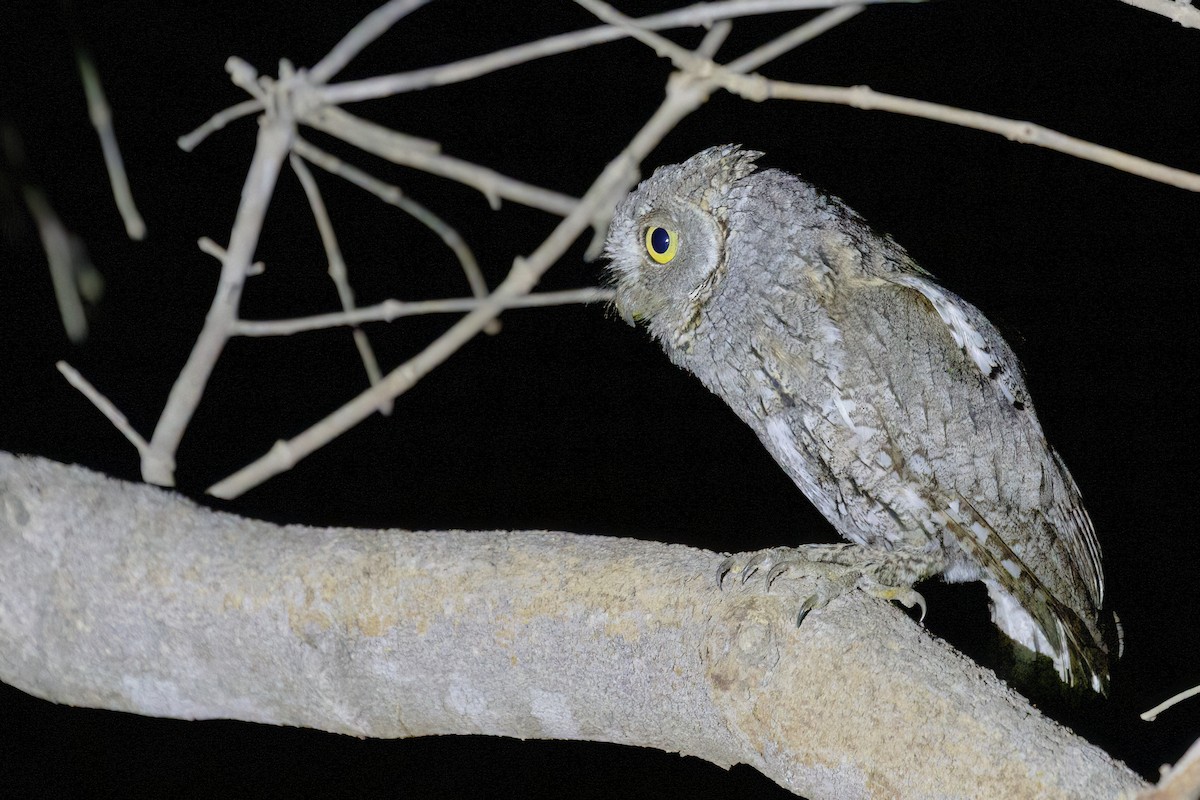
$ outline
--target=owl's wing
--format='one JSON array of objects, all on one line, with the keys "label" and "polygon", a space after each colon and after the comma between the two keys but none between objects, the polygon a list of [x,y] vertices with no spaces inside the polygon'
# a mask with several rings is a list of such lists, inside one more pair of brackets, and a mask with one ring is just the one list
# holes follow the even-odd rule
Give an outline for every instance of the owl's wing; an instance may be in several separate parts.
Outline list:
[{"label": "owl's wing", "polygon": [[[1078,489],[1058,454],[1046,443],[1027,393],[1017,359],[991,323],[973,306],[923,275],[904,272],[887,276],[894,285],[916,292],[926,303],[902,304],[914,315],[925,315],[925,324],[943,327],[943,347],[907,352],[908,360],[922,360],[936,386],[939,371],[975,371],[976,380],[940,380],[951,418],[968,417],[972,426],[955,430],[960,449],[937,466],[938,500],[951,491],[958,501],[941,510],[958,542],[990,576],[990,586],[1010,596],[1034,619],[1055,654],[1064,679],[1092,678],[1099,689],[1107,680],[1107,660],[1097,622],[1104,595],[1099,545]],[[920,422],[911,413],[908,420],[919,428]]]},{"label": "owl's wing", "polygon": [[[954,341],[978,371],[985,385],[989,385],[1026,420],[1025,424],[1044,443],[1044,438],[1025,387],[1018,360],[995,328],[976,307],[921,275],[902,273],[891,278],[893,283],[915,290],[931,305]],[[1045,448],[1063,484],[1050,508],[1042,509],[1066,545],[1079,576],[1088,588],[1091,600],[1098,610],[1103,601],[1103,578],[1100,547],[1092,524],[1083,506],[1081,493],[1058,454],[1047,444]]]}]

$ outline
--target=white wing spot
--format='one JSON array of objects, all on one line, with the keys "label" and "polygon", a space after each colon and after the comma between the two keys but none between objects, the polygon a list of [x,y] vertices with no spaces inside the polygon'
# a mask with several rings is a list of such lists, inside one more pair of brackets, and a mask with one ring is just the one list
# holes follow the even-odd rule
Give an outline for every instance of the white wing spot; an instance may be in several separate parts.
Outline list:
[{"label": "white wing spot", "polygon": [[[930,282],[918,276],[903,275],[893,279],[898,283],[916,290],[930,302],[947,327],[956,345],[962,348],[985,377],[992,378],[994,370],[1002,366],[1001,362],[989,351],[986,339],[969,321],[961,306],[938,287]],[[997,382],[1001,392],[1010,403],[1015,400],[1008,382],[1002,380]]]}]

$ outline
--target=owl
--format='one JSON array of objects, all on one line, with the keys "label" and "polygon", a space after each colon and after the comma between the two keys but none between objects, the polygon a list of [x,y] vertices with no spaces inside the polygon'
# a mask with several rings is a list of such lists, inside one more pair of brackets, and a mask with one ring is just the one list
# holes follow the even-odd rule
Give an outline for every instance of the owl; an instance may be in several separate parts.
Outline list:
[{"label": "owl", "polygon": [[605,248],[617,312],[630,324],[641,322],[674,363],[695,375],[750,426],[779,465],[849,544],[808,546],[798,551],[804,558],[859,565],[879,585],[910,589],[915,582],[939,575],[949,582],[981,580],[988,590],[993,620],[1005,634],[1031,650],[1049,657],[1063,682],[1107,691],[1108,649],[1102,627],[1103,580],[1099,544],[1075,483],[1061,458],[1046,441],[1013,351],[978,309],[936,282],[890,238],[874,232],[854,211],[795,176],[775,169],[756,171],[757,152],[730,145],[705,150],[680,164],[661,167],[618,205]]}]

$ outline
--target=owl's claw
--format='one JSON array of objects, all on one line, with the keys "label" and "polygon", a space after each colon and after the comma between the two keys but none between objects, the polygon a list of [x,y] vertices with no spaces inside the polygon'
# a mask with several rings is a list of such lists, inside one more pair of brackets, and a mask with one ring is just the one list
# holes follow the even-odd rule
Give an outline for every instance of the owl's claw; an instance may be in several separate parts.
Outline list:
[{"label": "owl's claw", "polygon": [[911,608],[918,605],[921,612],[918,622],[923,625],[927,610],[927,603],[921,594],[910,587],[898,586],[885,586],[865,579],[859,582],[859,587],[871,595],[889,601],[898,602],[906,608]]},{"label": "owl's claw", "polygon": [[718,588],[723,590],[724,586],[724,581],[727,576],[733,569],[736,562],[735,558],[728,554],[717,566],[715,577]]},{"label": "owl's claw", "polygon": [[739,582],[744,585],[762,570],[767,569],[765,581],[767,588],[794,563],[804,559],[798,559],[792,554],[781,554],[779,550],[792,550],[789,548],[778,548],[753,553],[738,571],[738,565],[741,559],[738,555],[727,555],[718,565],[716,571],[716,580],[719,587],[724,588],[724,582],[732,572],[737,571]]},{"label": "owl's claw", "polygon": [[[810,545],[797,548],[774,548],[750,554],[743,563],[741,554],[727,555],[716,567],[716,582],[721,589],[731,573],[737,573],[740,584],[744,585],[761,572],[765,589],[769,591],[778,579],[790,571],[796,571],[798,578],[816,580],[815,589],[802,600],[796,616],[796,625],[800,625],[812,611],[825,607],[833,599],[855,587],[875,597],[900,603],[907,608],[920,607],[919,623],[923,624],[928,609],[925,599],[906,582],[910,579],[908,564],[911,557],[901,554],[891,554],[881,559],[880,555],[860,546],[849,544],[831,545]],[[896,569],[891,560],[896,561],[903,569]]]},{"label": "owl's claw", "polygon": [[796,626],[799,627],[811,611],[817,609],[821,608],[828,604],[828,599],[819,594],[814,594],[807,597],[802,603],[798,611],[796,619]]}]

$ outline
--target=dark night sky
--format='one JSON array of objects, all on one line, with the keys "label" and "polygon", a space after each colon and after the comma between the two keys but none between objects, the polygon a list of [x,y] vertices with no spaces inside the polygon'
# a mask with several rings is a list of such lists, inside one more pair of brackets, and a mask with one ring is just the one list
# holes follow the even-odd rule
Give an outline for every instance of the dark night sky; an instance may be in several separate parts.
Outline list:
[{"label": "dark night sky", "polygon": [[[1127,653],[1114,672],[1112,697],[1073,705],[1042,698],[1042,708],[1149,777],[1200,735],[1200,703],[1192,701],[1147,724],[1136,714],[1200,680],[1200,598],[1192,506],[1196,493],[1197,251],[1200,196],[996,136],[888,114],[794,103],[751,104],[720,95],[671,134],[645,166],[677,161],[710,144],[734,141],[768,152],[764,163],[797,172],[842,198],[998,323],[1024,362],[1043,425],[1080,484],[1104,548],[1110,603],[1124,622]],[[0,120],[21,135],[26,163],[0,187],[0,449],[37,454],[138,480],[136,453],[52,368],[63,357],[83,371],[147,436],[208,309],[218,266],[193,246],[200,235],[225,242],[253,147],[254,123],[242,119],[186,155],[173,142],[213,113],[244,98],[221,68],[232,54],[273,75],[280,58],[314,64],[373,2],[180,5],[114,0],[69,5],[23,2],[0,12]],[[278,521],[403,528],[544,528],[645,537],[731,551],[835,536],[737,418],[637,332],[591,306],[508,312],[501,335],[478,338],[398,401],[392,418],[373,417],[288,473],[221,508]],[[158,796],[666,797],[784,797],[784,792],[745,766],[728,773],[694,759],[609,745],[454,737],[388,742],[233,722],[190,723],[54,706],[0,685],[0,792],[30,797],[146,794]],[[1112,0],[1097,2],[948,2],[875,8],[763,70],[774,78],[872,88],[1016,118],[1200,172],[1200,34]],[[577,196],[656,107],[669,68],[644,47],[625,41],[508,70],[467,84],[356,105],[349,111],[443,144],[445,152]],[[226,349],[178,455],[180,488],[191,496],[358,394],[364,383],[348,332],[335,330],[278,339],[237,340]],[[361,303],[463,295],[466,284],[432,234],[319,172]],[[572,3],[470,4],[444,0],[419,11],[349,66],[344,79],[441,63],[590,24]],[[285,169],[257,255],[269,268],[245,293],[245,317],[285,317],[335,309],[336,298],[300,187]],[[494,287],[517,254],[529,253],[553,227],[554,218],[509,204],[496,213],[473,190],[357,155],[354,162],[396,183],[460,228]],[[40,186],[108,281],[85,345],[67,343],[32,220],[9,190],[16,174]],[[72,60],[73,37],[91,50],[108,94],[135,195],[150,229],[146,242],[127,241],[113,205]],[[992,638],[982,587],[926,584],[930,630],[988,664]],[[400,364],[453,321],[429,316],[368,328],[385,369]],[[582,260],[582,242],[545,277],[543,289],[594,285],[601,269]],[[781,22],[739,22],[721,57],[730,57],[805,19],[794,13]]]}]

